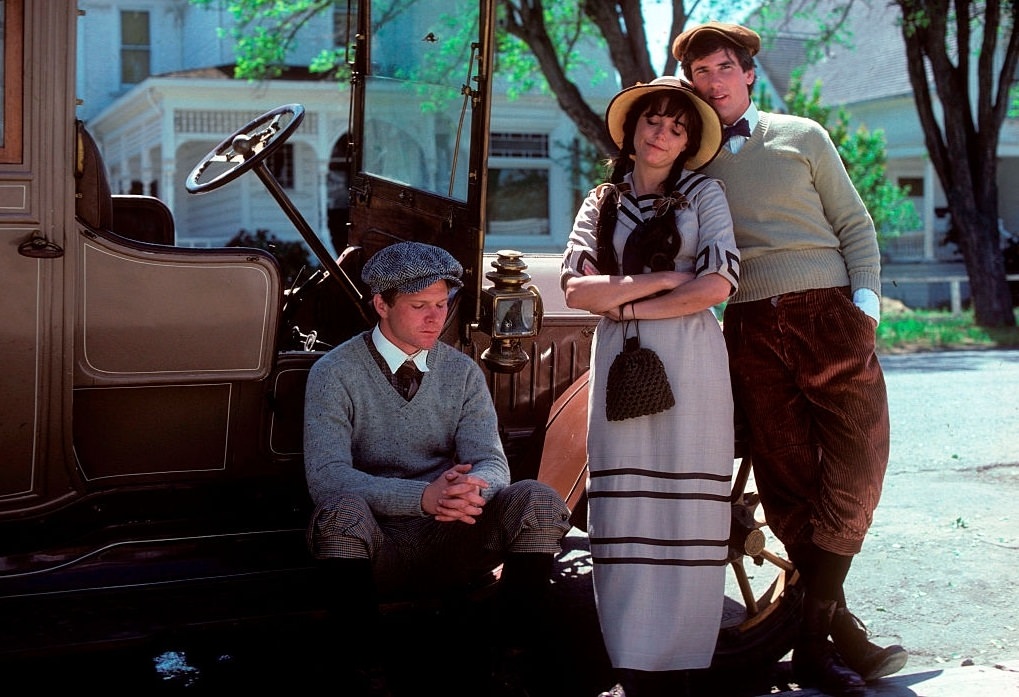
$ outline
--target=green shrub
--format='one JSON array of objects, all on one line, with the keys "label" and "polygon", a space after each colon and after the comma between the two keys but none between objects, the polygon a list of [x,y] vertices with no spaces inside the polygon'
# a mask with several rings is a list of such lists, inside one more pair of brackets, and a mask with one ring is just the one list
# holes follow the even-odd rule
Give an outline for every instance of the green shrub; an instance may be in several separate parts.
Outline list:
[{"label": "green shrub", "polygon": [[226,245],[232,247],[251,247],[260,249],[270,252],[276,259],[280,266],[285,287],[290,287],[297,278],[306,278],[318,268],[317,264],[312,264],[309,249],[300,241],[282,241],[267,230],[261,229],[252,234],[242,228]]},{"label": "green shrub", "polygon": [[883,312],[881,322],[877,330],[877,345],[879,353],[889,353],[932,350],[993,348],[1019,348],[1019,328],[989,329],[976,326],[971,309],[955,316],[949,311],[933,310],[906,310],[891,312]]}]

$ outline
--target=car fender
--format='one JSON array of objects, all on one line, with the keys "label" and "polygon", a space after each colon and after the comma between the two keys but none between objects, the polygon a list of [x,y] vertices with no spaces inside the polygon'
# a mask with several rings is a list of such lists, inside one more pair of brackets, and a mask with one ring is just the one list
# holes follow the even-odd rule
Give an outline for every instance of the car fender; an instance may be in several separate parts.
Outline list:
[{"label": "car fender", "polygon": [[587,451],[587,428],[589,372],[585,372],[556,399],[551,408],[545,431],[544,445],[538,473],[538,480],[547,483],[558,491],[571,511],[571,522],[579,528],[586,529],[586,484],[588,472]]}]

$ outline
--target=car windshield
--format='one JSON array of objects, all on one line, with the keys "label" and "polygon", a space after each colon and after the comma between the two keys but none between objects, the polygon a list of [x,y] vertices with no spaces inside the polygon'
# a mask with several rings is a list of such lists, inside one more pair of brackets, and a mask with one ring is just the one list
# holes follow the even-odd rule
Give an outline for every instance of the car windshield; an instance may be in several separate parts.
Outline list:
[{"label": "car windshield", "polygon": [[468,87],[474,88],[479,9],[476,0],[388,0],[372,3],[372,36],[366,85],[363,169],[374,176],[461,201],[467,198],[468,155],[470,148],[471,100]]}]

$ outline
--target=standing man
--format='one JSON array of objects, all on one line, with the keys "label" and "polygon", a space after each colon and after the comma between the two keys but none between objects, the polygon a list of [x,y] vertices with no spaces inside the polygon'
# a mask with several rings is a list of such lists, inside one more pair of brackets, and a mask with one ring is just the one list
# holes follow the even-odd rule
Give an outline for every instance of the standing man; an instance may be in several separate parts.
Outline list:
[{"label": "standing man", "polygon": [[750,99],[756,76],[753,57],[760,49],[760,35],[741,25],[711,22],[684,31],[673,42],[673,53],[696,90],[719,113],[728,141],[704,172],[724,181],[741,256],[742,279],[724,314],[724,332],[729,353],[735,404],[748,422],[755,473],[768,523],[785,546],[805,582],[803,628],[793,650],[793,671],[799,681],[835,695],[864,695],[865,682],[900,671],[909,656],[901,646],[880,647],[868,641],[865,628],[846,607],[843,585],[854,556],[859,553],[881,493],[889,449],[889,419],[884,379],[875,351],[875,331],[880,315],[880,257],[874,225],[825,129],[809,119],[759,111]]},{"label": "standing man", "polygon": [[[554,557],[569,526],[569,511],[554,489],[531,479],[512,483],[499,433],[496,412],[482,371],[470,357],[440,341],[452,292],[461,286],[462,266],[444,249],[415,242],[402,242],[383,248],[366,263],[361,277],[369,285],[379,321],[374,329],[355,336],[320,359],[311,369],[306,390],[304,444],[306,479],[315,508],[308,530],[309,549],[322,565],[343,659],[364,694],[386,694],[378,667],[366,675],[364,669],[386,649],[377,633],[379,593],[418,591],[437,593],[461,587],[503,562],[500,615],[491,627],[438,626],[434,641],[456,638],[477,641],[480,632],[505,638],[507,655],[529,648],[531,636],[542,636],[540,622],[547,622],[549,584]],[[452,671],[447,694],[477,694],[478,686],[457,684],[462,675]],[[454,654],[465,647],[449,642]]]}]

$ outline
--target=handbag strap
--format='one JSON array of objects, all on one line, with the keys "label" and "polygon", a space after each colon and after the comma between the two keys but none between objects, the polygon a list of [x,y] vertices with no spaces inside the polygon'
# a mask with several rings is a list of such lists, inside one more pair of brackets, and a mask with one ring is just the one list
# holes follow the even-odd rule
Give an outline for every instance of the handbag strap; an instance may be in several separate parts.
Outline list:
[{"label": "handbag strap", "polygon": [[631,323],[632,323],[635,331],[635,336],[637,340],[638,345],[640,344],[639,329],[639,324],[638,320],[634,319],[624,320],[624,332],[623,330],[624,348],[625,348],[628,337],[628,334]]}]

